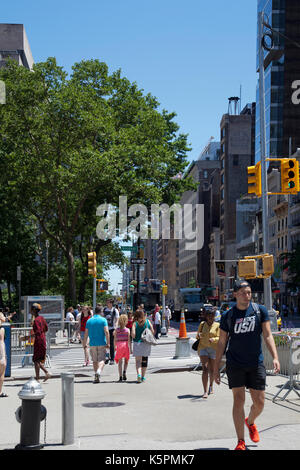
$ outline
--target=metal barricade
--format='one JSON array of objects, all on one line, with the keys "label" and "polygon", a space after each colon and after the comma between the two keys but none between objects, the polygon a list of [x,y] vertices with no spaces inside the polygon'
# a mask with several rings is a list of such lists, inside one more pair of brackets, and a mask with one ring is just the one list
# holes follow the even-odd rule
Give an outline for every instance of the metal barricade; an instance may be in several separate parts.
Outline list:
[{"label": "metal barricade", "polygon": [[[11,329],[11,357],[12,365],[21,364],[23,368],[27,364],[29,365],[32,358],[34,338],[31,334],[32,327],[23,327],[19,328],[13,327]],[[21,339],[27,337],[26,341]]]},{"label": "metal barricade", "polygon": [[62,346],[63,347],[69,347],[73,341],[76,335],[76,332],[78,328],[78,322],[74,321],[75,322],[65,321],[52,321],[48,323],[48,330],[46,338],[47,340],[47,355],[51,358],[51,346],[53,345],[56,347]]},{"label": "metal barricade", "polygon": [[[273,396],[273,403],[284,389],[288,390],[281,399],[283,401],[292,390],[300,397],[298,390],[300,390],[299,384],[300,360],[300,337],[280,333],[274,333],[273,335],[278,354],[280,365],[280,373],[277,375],[288,377],[288,381],[283,384],[277,393]],[[267,373],[272,374],[273,372],[273,359],[264,341],[262,341],[262,346],[264,358],[264,363]]]}]

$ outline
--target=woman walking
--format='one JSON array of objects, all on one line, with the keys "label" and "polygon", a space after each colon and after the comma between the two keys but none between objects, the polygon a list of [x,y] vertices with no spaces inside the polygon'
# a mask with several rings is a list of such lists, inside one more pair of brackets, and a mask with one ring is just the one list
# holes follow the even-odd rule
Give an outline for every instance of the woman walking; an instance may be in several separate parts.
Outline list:
[{"label": "woman walking", "polygon": [[[86,325],[88,319],[92,317],[92,315],[89,307],[88,306],[84,306],[81,311],[80,322],[80,335],[82,346],[85,333]],[[83,347],[84,353],[85,366],[87,366],[90,364],[89,355],[89,351],[87,345],[85,346],[87,347]]]},{"label": "woman walking", "polygon": [[[130,330],[126,327],[128,320],[127,315],[123,314],[119,317],[118,326],[113,334],[114,338],[115,361],[118,365],[119,375],[119,382],[126,381],[127,379],[126,373],[128,365],[130,354]],[[122,365],[124,361],[124,366]]]},{"label": "woman walking", "polygon": [[132,334],[131,336],[132,328],[134,320],[133,312],[130,309],[127,314],[128,318],[128,321],[126,327],[129,329],[130,333],[130,352],[132,355]]},{"label": "woman walking", "polygon": [[32,359],[34,363],[35,370],[36,376],[36,380],[39,381],[40,377],[40,369],[42,369],[45,374],[44,382],[51,377],[44,365],[46,358],[46,334],[45,334],[48,330],[48,326],[46,321],[44,317],[39,314],[42,309],[41,304],[33,303],[31,310],[31,314],[33,319],[33,323],[32,325],[34,341],[33,357]]},{"label": "woman walking", "polygon": [[[208,395],[213,393],[213,382],[214,380],[213,373],[216,356],[216,352],[217,346],[219,340],[220,332],[220,327],[219,323],[214,321],[215,313],[212,309],[205,312],[205,320],[200,323],[196,337],[196,339],[199,339],[198,352],[201,361],[202,367],[202,380],[204,391],[203,398],[208,398]],[[210,385],[208,389],[208,379],[210,380]]]},{"label": "woman walking", "polygon": [[5,323],[6,319],[3,313],[1,311],[0,313],[0,398],[8,397],[7,393],[2,392],[2,388],[3,386],[6,367],[7,361],[6,356],[5,341],[4,343],[5,331],[3,327],[2,328],[2,323]]},{"label": "woman walking", "polygon": [[146,371],[148,364],[148,358],[151,353],[151,345],[142,341],[141,335],[146,328],[149,328],[154,335],[153,326],[147,318],[143,310],[136,310],[136,320],[133,324],[132,328],[133,348],[133,354],[135,357],[136,362],[137,380],[138,383],[144,382],[146,380],[145,377]]}]

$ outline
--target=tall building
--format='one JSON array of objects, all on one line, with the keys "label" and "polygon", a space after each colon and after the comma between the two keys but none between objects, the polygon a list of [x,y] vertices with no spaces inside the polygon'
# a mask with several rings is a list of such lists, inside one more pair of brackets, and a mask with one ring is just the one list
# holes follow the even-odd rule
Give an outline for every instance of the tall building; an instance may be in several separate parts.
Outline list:
[{"label": "tall building", "polygon": [[0,67],[5,66],[8,59],[12,59],[17,61],[19,65],[23,66],[31,70],[34,63],[30,47],[24,26],[25,25],[19,24],[0,24]]},{"label": "tall building", "polygon": [[220,203],[220,259],[225,261],[226,276],[220,279],[221,300],[225,300],[227,295],[232,287],[232,282],[235,276],[235,264],[227,261],[236,259],[236,201],[248,193],[248,183],[247,166],[253,165],[254,161],[254,153],[255,103],[247,105],[239,114],[228,114],[223,115],[220,125],[221,137],[221,170]]},{"label": "tall building", "polygon": [[183,237],[179,242],[179,283],[181,288],[186,287],[190,287],[198,285],[202,287],[207,286],[211,286],[210,255],[210,239],[213,228],[219,226],[220,186],[220,162],[219,158],[220,152],[220,144],[217,142],[211,142],[204,150],[197,161],[192,162],[187,171],[187,175],[191,176],[195,182],[199,183],[196,191],[186,191],[182,196],[180,201],[181,205],[190,204],[194,207],[199,204],[204,206],[204,242],[202,248],[197,250],[190,250],[186,249],[186,239]]},{"label": "tall building", "polygon": [[[276,32],[273,35],[273,49],[264,52],[265,80],[265,102],[267,157],[279,158],[289,156],[290,152],[294,153],[300,145],[300,105],[293,103],[292,97],[293,91],[293,83],[300,78],[300,49],[295,43],[300,43],[300,31],[299,27],[300,17],[300,2],[293,0],[258,0],[258,12],[265,12],[265,19]],[[255,162],[261,161],[260,140],[260,118],[259,85],[258,81],[257,90]],[[257,39],[257,71],[259,71],[259,52]],[[276,166],[274,162],[269,166]]]}]

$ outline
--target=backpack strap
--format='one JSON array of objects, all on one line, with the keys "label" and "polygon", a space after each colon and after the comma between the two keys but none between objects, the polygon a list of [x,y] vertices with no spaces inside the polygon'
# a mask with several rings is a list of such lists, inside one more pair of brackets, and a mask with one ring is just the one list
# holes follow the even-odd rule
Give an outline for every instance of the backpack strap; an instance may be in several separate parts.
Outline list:
[{"label": "backpack strap", "polygon": [[261,325],[261,311],[258,304],[252,302],[251,304],[253,309],[257,316],[259,320],[259,321]]},{"label": "backpack strap", "polygon": [[231,332],[232,322],[233,312],[234,306],[230,308],[227,313],[227,322],[228,330],[229,336]]}]

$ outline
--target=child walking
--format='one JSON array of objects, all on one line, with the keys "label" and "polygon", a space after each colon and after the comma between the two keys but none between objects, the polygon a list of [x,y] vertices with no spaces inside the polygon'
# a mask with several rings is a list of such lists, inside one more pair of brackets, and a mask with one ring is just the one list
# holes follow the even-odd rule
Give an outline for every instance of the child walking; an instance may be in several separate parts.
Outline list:
[{"label": "child walking", "polygon": [[[128,318],[126,314],[122,314],[119,318],[118,327],[113,333],[114,337],[115,361],[118,365],[119,375],[119,382],[125,381],[127,380],[126,373],[130,355],[130,330],[126,326],[128,322]],[[124,361],[124,367],[123,364],[123,359]]]}]

